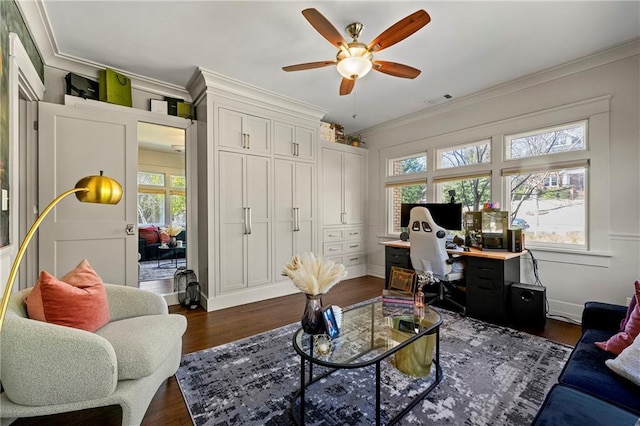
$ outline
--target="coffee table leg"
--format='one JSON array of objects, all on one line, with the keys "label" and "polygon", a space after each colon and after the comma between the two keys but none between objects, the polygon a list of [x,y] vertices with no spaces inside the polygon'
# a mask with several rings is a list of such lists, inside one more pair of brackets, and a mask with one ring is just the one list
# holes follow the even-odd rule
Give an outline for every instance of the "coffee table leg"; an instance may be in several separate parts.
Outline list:
[{"label": "coffee table leg", "polygon": [[380,361],[379,361],[377,362],[376,363],[376,425],[379,426],[380,424],[380,393],[381,389],[380,376]]}]

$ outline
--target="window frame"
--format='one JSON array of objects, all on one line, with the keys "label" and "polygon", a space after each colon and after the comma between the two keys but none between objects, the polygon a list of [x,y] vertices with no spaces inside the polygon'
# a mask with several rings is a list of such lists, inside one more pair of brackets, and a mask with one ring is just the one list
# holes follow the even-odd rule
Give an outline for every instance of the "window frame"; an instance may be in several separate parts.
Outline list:
[{"label": "window frame", "polygon": [[[505,136],[571,125],[582,122],[586,123],[585,148],[579,150],[551,153],[555,166],[574,164],[581,161],[589,162],[585,177],[587,197],[585,224],[585,248],[546,246],[528,242],[527,246],[542,252],[550,252],[562,259],[573,262],[595,262],[602,265],[610,255],[608,195],[610,128],[610,94],[520,115],[472,127],[383,148],[378,151],[381,170],[388,171],[388,160],[410,157],[418,153],[427,152],[427,172],[422,175],[427,181],[427,202],[435,202],[436,184],[443,179],[464,178],[468,175],[485,172],[491,172],[491,200],[500,202],[500,206],[510,206],[510,195],[506,190],[503,173],[520,167],[548,167],[549,157],[531,157],[512,159],[505,159]],[[492,139],[492,150],[491,163],[461,167],[456,174],[456,168],[438,169],[434,168],[437,151],[488,139]],[[385,220],[384,238],[397,238],[397,234],[389,232],[391,206],[387,188],[390,183],[401,184],[403,179],[382,173],[380,194],[382,215]],[[581,261],[580,255],[590,256]]]},{"label": "window frame", "polygon": [[[176,170],[165,170],[157,168],[140,168],[136,173],[151,173],[164,175],[164,185],[142,185],[138,184],[137,189],[137,194],[164,194],[164,216],[166,223],[152,223],[157,226],[164,226],[176,223],[182,226],[186,226],[186,223],[180,223],[175,222],[171,206],[171,196],[176,195],[186,197],[186,174],[177,173]],[[171,187],[172,177],[182,177],[185,181],[185,187]],[[186,222],[186,210],[185,212],[185,222]],[[145,225],[138,223],[138,226]]]}]

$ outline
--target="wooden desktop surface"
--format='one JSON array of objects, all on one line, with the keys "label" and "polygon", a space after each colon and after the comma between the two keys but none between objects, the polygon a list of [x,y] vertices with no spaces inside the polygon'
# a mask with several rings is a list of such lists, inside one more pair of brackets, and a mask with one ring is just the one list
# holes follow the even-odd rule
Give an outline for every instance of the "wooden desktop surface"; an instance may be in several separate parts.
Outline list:
[{"label": "wooden desktop surface", "polygon": [[[465,256],[469,256],[501,260],[507,260],[521,256],[527,253],[526,249],[521,252],[495,251],[485,251],[471,247],[469,251],[445,250],[450,254],[455,254]],[[387,246],[410,249],[410,241],[395,240],[393,241],[382,242],[381,244]]]}]

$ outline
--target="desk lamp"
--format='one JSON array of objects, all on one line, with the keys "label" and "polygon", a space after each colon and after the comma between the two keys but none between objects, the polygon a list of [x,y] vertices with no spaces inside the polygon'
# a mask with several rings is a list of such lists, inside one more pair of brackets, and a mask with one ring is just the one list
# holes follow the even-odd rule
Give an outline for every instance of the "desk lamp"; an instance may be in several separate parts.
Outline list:
[{"label": "desk lamp", "polygon": [[12,288],[13,287],[19,266],[28,245],[35,232],[43,220],[56,204],[69,195],[75,193],[78,200],[82,202],[86,202],[104,204],[116,204],[121,200],[123,192],[122,186],[118,182],[111,178],[104,176],[101,170],[99,176],[88,176],[81,179],[77,182],[74,188],[68,190],[61,194],[50,203],[36,220],[27,233],[19,249],[10,271],[3,295],[0,307],[0,329],[1,331]]}]

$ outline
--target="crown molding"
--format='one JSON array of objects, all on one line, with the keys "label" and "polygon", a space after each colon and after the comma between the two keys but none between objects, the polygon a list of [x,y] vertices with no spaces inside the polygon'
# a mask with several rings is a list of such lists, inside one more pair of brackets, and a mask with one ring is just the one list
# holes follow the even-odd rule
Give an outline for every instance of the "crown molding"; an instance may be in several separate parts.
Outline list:
[{"label": "crown molding", "polygon": [[367,128],[360,131],[366,136],[372,136],[379,132],[386,132],[434,117],[467,106],[486,101],[506,95],[594,68],[631,57],[640,55],[640,38],[635,38],[625,42],[581,58],[541,71],[514,79],[466,96],[460,97],[439,105],[427,108],[417,112]]},{"label": "crown molding", "polygon": [[[44,6],[41,0],[15,0],[18,8],[41,56],[45,66],[72,72],[96,80],[99,70],[106,68],[108,65],[91,61],[62,53],[59,50]],[[186,88],[130,72],[126,70],[109,67],[131,78],[132,88],[157,95],[182,98],[191,102],[190,96]]]},{"label": "crown molding", "polygon": [[311,104],[264,89],[203,68],[199,67],[192,77],[187,87],[192,97],[196,103],[201,100],[205,93],[215,96],[223,96],[271,109],[275,107],[277,111],[287,113],[291,115],[319,120],[329,112]]}]

